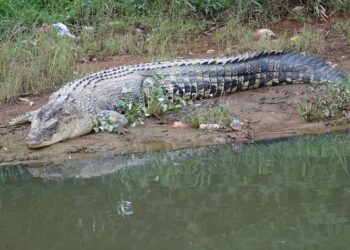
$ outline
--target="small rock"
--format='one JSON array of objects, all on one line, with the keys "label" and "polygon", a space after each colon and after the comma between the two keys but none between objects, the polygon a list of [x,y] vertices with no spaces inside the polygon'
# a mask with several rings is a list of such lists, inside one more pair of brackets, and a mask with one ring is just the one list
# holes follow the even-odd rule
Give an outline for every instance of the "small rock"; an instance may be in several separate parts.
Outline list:
[{"label": "small rock", "polygon": [[327,119],[328,118],[331,116],[331,113],[329,109],[325,109],[324,111],[324,115]]},{"label": "small rock", "polygon": [[264,28],[266,29],[256,29],[256,30],[253,35],[256,38],[260,40],[267,40],[276,39],[277,37],[277,36],[272,30],[268,29]]},{"label": "small rock", "polygon": [[212,49],[208,49],[210,50],[206,50],[208,51],[205,53],[210,54],[211,54],[215,52],[216,51]]},{"label": "small rock", "polygon": [[208,130],[216,130],[221,128],[223,127],[218,124],[200,124],[199,129]]},{"label": "small rock", "polygon": [[143,30],[139,29],[141,28],[136,28],[135,30],[135,34],[139,36],[143,36],[144,34]]},{"label": "small rock", "polygon": [[178,121],[174,122],[174,124],[170,127],[173,128],[185,128],[188,126],[186,124],[180,121]]},{"label": "small rock", "polygon": [[304,10],[304,6],[297,6],[295,7],[290,11],[295,12],[302,12]]}]

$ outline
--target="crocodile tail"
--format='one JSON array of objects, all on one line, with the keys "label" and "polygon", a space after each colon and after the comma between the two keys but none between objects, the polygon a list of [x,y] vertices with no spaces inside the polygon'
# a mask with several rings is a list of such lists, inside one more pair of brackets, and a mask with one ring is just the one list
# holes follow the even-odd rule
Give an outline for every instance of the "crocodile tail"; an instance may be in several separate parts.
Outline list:
[{"label": "crocodile tail", "polygon": [[170,95],[179,95],[191,98],[203,98],[222,95],[232,93],[237,91],[274,85],[298,83],[315,83],[333,82],[347,77],[342,71],[319,57],[295,52],[287,50],[238,55],[238,56],[213,59],[205,59],[198,62],[194,61],[185,62],[173,68],[168,68],[158,74],[163,76],[159,81]]},{"label": "crocodile tail", "polygon": [[302,54],[291,51],[283,51],[280,55],[280,67],[279,71],[284,75],[289,75],[286,73],[290,72],[291,79],[284,79],[288,82],[288,80],[292,80],[292,82],[302,82],[306,83],[313,82],[332,82],[343,79],[347,76],[340,69],[330,63],[319,57],[310,55]]},{"label": "crocodile tail", "polygon": [[[225,83],[224,89],[228,89],[227,93],[254,88],[283,84],[302,83],[318,83],[333,82],[345,78],[346,76],[342,71],[320,57],[299,53],[288,50],[286,51],[279,51],[265,52],[247,55],[247,56],[235,58],[224,63],[224,67],[228,67],[231,75],[228,82],[227,80]],[[231,84],[230,89],[225,86]]]},{"label": "crocodile tail", "polygon": [[295,52],[288,50],[287,51],[263,53],[259,54],[252,58],[248,64],[254,61],[255,67],[259,69],[261,73],[266,72],[267,78],[265,84],[270,85],[268,84],[297,83],[310,83],[315,82],[319,83],[336,81],[345,78],[346,76],[341,70],[319,57]]}]

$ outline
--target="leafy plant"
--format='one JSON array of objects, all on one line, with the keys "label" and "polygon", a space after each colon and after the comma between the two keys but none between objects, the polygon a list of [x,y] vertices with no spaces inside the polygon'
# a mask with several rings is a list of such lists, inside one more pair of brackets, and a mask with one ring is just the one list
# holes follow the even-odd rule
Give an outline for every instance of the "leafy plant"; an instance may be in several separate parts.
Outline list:
[{"label": "leafy plant", "polygon": [[116,125],[111,119],[107,118],[97,118],[94,120],[93,129],[96,133],[103,132],[111,132],[109,133],[115,132]]},{"label": "leafy plant", "polygon": [[119,100],[116,105],[116,110],[121,113],[125,115],[127,119],[129,124],[132,124],[136,122],[140,122],[146,117],[150,116],[148,109],[143,102],[139,100],[131,101],[130,101],[123,99],[124,100]]},{"label": "leafy plant", "polygon": [[186,106],[187,102],[183,97],[179,95],[175,95],[174,97],[169,97],[161,86],[153,85],[154,86],[150,86],[146,92],[147,100],[147,105],[149,113],[157,117],[162,115],[167,112],[170,111],[174,110],[183,106]]},{"label": "leafy plant", "polygon": [[163,88],[159,86],[150,86],[146,92],[146,103],[140,100],[135,100],[131,101],[126,99],[119,100],[116,104],[116,110],[121,113],[125,115],[128,120],[128,124],[135,124],[142,123],[145,118],[150,116],[154,116],[159,117],[163,115],[168,112],[187,105],[187,101],[183,97],[179,96],[175,96],[174,99],[169,98],[165,93]]}]

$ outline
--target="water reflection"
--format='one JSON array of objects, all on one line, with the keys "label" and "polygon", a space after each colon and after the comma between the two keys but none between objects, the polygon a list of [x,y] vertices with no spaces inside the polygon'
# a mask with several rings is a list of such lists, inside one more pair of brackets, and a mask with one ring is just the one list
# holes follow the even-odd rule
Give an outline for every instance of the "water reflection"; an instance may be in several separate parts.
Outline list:
[{"label": "water reflection", "polygon": [[[131,168],[103,177],[77,180],[71,179],[60,182],[34,179],[25,174],[20,175],[3,173],[0,188],[0,249],[29,249],[245,249],[348,249],[350,230],[349,218],[350,214],[350,179],[348,174],[350,150],[349,137],[341,136],[306,138],[287,143],[283,142],[265,145],[248,145],[238,152],[229,147],[212,148],[184,158],[174,158],[170,161],[158,159],[142,167]],[[132,201],[133,215],[126,218],[118,215],[116,208],[116,201]]]}]

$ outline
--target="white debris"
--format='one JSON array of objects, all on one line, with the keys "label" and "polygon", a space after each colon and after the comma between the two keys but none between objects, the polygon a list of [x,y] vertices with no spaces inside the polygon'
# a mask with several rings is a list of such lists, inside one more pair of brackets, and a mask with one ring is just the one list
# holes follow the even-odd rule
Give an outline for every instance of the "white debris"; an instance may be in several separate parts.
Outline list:
[{"label": "white debris", "polygon": [[62,36],[66,36],[70,38],[75,38],[75,37],[69,30],[67,26],[61,23],[56,23],[51,25],[53,29],[57,32],[58,35]]},{"label": "white debris", "polygon": [[94,31],[94,28],[91,26],[83,26],[82,29],[83,31],[90,32]]},{"label": "white debris", "polygon": [[117,202],[117,211],[120,216],[128,216],[133,214],[133,210],[132,203],[131,201],[126,201],[122,200],[122,201]]},{"label": "white debris", "polygon": [[208,130],[216,130],[221,128],[223,127],[218,124],[200,124],[199,129]]},{"label": "white debris", "polygon": [[26,102],[31,106],[35,105],[33,104],[35,103],[27,98],[23,98],[19,97],[18,100],[21,101]]}]

